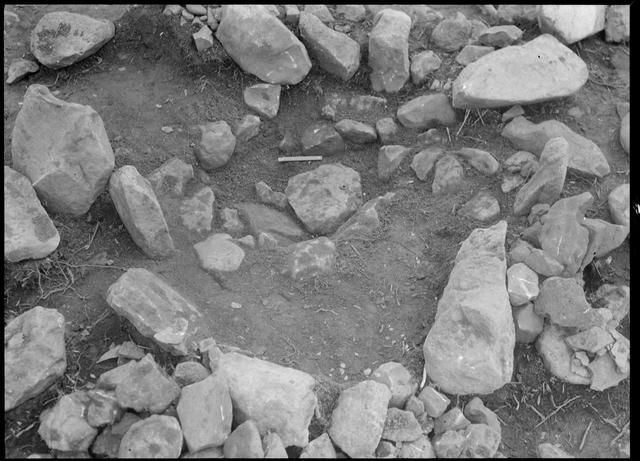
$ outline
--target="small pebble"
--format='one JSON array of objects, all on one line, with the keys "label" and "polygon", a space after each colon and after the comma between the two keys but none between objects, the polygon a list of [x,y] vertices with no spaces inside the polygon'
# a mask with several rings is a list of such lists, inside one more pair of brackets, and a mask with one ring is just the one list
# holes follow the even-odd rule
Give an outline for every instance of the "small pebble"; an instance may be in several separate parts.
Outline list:
[{"label": "small pebble", "polygon": [[165,126],[161,128],[161,132],[162,131],[165,133],[172,133],[174,131],[172,127],[168,126]]},{"label": "small pebble", "polygon": [[234,309],[238,309],[242,308],[242,306],[241,304],[236,302],[232,302],[230,306]]}]

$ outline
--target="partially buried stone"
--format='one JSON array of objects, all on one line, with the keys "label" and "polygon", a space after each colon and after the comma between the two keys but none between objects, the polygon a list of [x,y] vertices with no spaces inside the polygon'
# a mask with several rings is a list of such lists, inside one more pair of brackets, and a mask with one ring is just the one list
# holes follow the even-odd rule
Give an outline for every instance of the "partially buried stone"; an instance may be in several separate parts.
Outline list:
[{"label": "partially buried stone", "polygon": [[496,198],[490,193],[486,191],[479,191],[472,199],[467,202],[459,209],[458,213],[462,216],[481,221],[489,221],[498,217],[500,213],[500,207]]},{"label": "partially buried stone", "polygon": [[563,450],[559,444],[542,443],[537,446],[536,451],[539,458],[575,458]]},{"label": "partially buried stone", "polygon": [[303,152],[304,155],[332,155],[344,152],[345,148],[345,144],[339,133],[330,125],[323,123],[314,123],[304,131],[301,139]]},{"label": "partially buried stone", "polygon": [[448,126],[452,125],[456,123],[456,116],[448,97],[442,93],[432,94],[418,97],[411,100],[400,107],[397,112],[397,118],[402,125],[408,128],[413,128],[426,129],[441,125]]},{"label": "partially buried stone", "polygon": [[391,398],[389,402],[390,407],[402,408],[407,400],[416,390],[417,384],[413,379],[409,371],[401,364],[397,362],[386,362],[378,367],[371,376],[372,380],[382,383],[388,386],[391,392]]},{"label": "partially buried stone", "polygon": [[595,293],[593,304],[596,307],[609,309],[613,315],[610,323],[615,329],[629,312],[630,306],[630,290],[628,286],[624,285],[620,285],[602,284]]},{"label": "partially buried stone", "polygon": [[40,416],[40,425],[37,431],[49,448],[62,451],[87,451],[97,434],[98,430],[90,426],[84,417],[87,409],[88,398],[85,391],[76,391],[70,394],[62,396],[55,406],[44,411]]},{"label": "partially buried stone", "polygon": [[444,150],[440,147],[429,147],[429,148],[422,150],[414,156],[411,163],[411,167],[414,171],[419,180],[424,181],[433,168],[437,160],[444,154]]},{"label": "partially buried stone", "polygon": [[376,122],[376,130],[379,139],[382,144],[390,144],[395,141],[397,134],[398,128],[392,118],[388,117],[380,119]]},{"label": "partially buried stone", "polygon": [[247,142],[259,134],[261,121],[259,117],[254,115],[246,115],[238,124],[236,130],[236,139],[242,142]]},{"label": "partially buried stone", "polygon": [[474,148],[468,148],[464,147],[457,151],[452,152],[452,154],[466,161],[477,170],[483,174],[490,176],[498,172],[500,165],[493,155],[489,152]]},{"label": "partially buried stone", "polygon": [[456,62],[465,66],[468,65],[486,55],[494,51],[494,48],[491,46],[467,45],[457,54],[456,58]]},{"label": "partially buried stone", "polygon": [[397,409],[399,408],[392,407],[388,409],[382,436],[382,438],[388,440],[396,442],[410,442],[418,439],[422,434],[422,429],[412,412]]},{"label": "partially buried stone", "polygon": [[228,163],[235,150],[236,144],[236,138],[233,134],[229,125],[224,121],[210,122],[198,126],[202,133],[201,139],[196,148],[196,154],[200,163],[205,170],[210,170],[222,167]]},{"label": "partially buried stone", "polygon": [[400,458],[418,458],[422,459],[427,458],[436,458],[436,454],[430,441],[427,435],[423,435],[414,441],[402,443],[398,456]]},{"label": "partially buried stone", "polygon": [[389,180],[395,171],[400,165],[403,160],[411,151],[411,149],[400,145],[387,145],[380,147],[378,155],[378,178],[384,181]]},{"label": "partially buried stone", "polygon": [[237,270],[240,266],[244,258],[245,254],[243,250],[232,241],[232,237],[228,234],[222,233],[214,233],[205,240],[194,245],[201,267],[208,271],[232,272]]},{"label": "partially buried stone", "polygon": [[270,186],[265,183],[263,180],[254,184],[254,186],[259,200],[262,203],[275,206],[278,208],[283,209],[287,208],[288,200],[285,194],[281,192],[277,192],[272,190]]},{"label": "partially buried stone", "polygon": [[205,186],[191,197],[182,201],[179,211],[182,224],[188,229],[198,232],[210,231],[213,217],[213,205],[215,197],[211,187]]},{"label": "partially buried stone", "polygon": [[344,119],[335,124],[335,128],[342,137],[349,141],[360,144],[376,142],[377,138],[377,133],[373,127],[365,123],[347,119]]},{"label": "partially buried stone", "polygon": [[59,244],[60,238],[59,234],[48,215],[40,203],[30,182],[26,177],[5,165],[4,173],[4,254],[6,259],[12,262],[16,262],[26,259],[38,259],[43,258],[55,251]]},{"label": "partially buried stone", "polygon": [[419,398],[414,395],[411,395],[405,404],[404,409],[413,413],[416,418],[422,415],[425,411],[424,404]]},{"label": "partially buried stone", "polygon": [[413,56],[411,60],[411,80],[414,85],[421,85],[426,79],[428,74],[439,69],[441,64],[441,59],[433,51],[429,50]]},{"label": "partially buried stone", "polygon": [[497,416],[494,412],[487,408],[479,397],[474,397],[464,406],[464,415],[471,423],[482,424],[486,424],[499,434],[501,434],[501,427],[500,422]]},{"label": "partially buried stone", "polygon": [[268,119],[274,118],[278,113],[280,101],[281,85],[262,84],[257,84],[246,88],[243,93],[244,101],[248,106],[257,112],[262,116]]},{"label": "partially buried stone", "polygon": [[287,248],[288,255],[284,273],[288,274],[295,280],[307,280],[322,275],[330,273],[333,269],[335,262],[335,244],[326,237],[320,237],[313,240],[305,241],[294,244]]},{"label": "partially buried stone", "polygon": [[224,207],[220,212],[220,218],[222,221],[222,227],[228,232],[234,233],[238,233],[243,232],[244,226],[240,220],[238,210],[231,208]]},{"label": "partially buried stone", "polygon": [[624,373],[620,373],[616,368],[615,360],[607,353],[596,357],[588,366],[592,374],[590,390],[602,391],[614,386],[618,385],[621,381],[629,376],[629,372],[628,370]]},{"label": "partially buried stone", "polygon": [[147,418],[133,424],[122,438],[118,452],[118,458],[149,458],[153,457],[178,458],[182,450],[183,440],[183,435],[178,421],[175,417],[160,415],[153,415]]},{"label": "partially buried stone", "polygon": [[552,33],[560,38],[565,44],[572,44],[601,31],[605,28],[605,23],[606,5],[553,5],[550,4],[541,6],[538,12],[538,23],[540,30],[544,33]]},{"label": "partially buried stone", "polygon": [[560,327],[552,323],[547,323],[536,341],[536,348],[542,359],[544,364],[548,371],[556,377],[564,381],[574,384],[590,384],[591,380],[589,371],[583,366],[576,367],[572,362],[572,352],[565,342],[566,332]]},{"label": "partially buried stone", "polygon": [[211,29],[207,25],[203,25],[200,30],[192,35],[197,51],[201,53],[206,50],[213,47],[214,41],[213,33]]},{"label": "partially buried stone", "polygon": [[252,234],[259,240],[260,234],[267,233],[276,239],[276,243],[283,245],[288,245],[294,242],[306,239],[307,235],[297,222],[284,213],[264,205],[253,203],[239,203],[237,207],[244,220],[245,219]]},{"label": "partially buried stone", "polygon": [[472,34],[472,25],[462,12],[458,12],[455,17],[449,18],[442,21],[433,29],[431,39],[435,46],[449,52],[457,51],[467,45],[471,38]]},{"label": "partially buried stone", "polygon": [[390,206],[396,193],[389,192],[383,196],[376,197],[366,203],[342,225],[338,229],[332,236],[332,240],[335,242],[354,239],[361,240],[368,240],[373,238],[376,232],[382,225],[380,218],[380,214],[386,210]]},{"label": "partially buried stone", "polygon": [[432,187],[432,193],[437,194],[452,193],[456,192],[461,188],[464,177],[464,171],[462,166],[455,157],[449,155],[445,155],[436,162],[435,171]]},{"label": "partially buried stone", "polygon": [[523,31],[514,25],[503,25],[491,27],[478,36],[478,40],[482,45],[486,45],[501,48],[511,45],[521,39],[523,35]]}]

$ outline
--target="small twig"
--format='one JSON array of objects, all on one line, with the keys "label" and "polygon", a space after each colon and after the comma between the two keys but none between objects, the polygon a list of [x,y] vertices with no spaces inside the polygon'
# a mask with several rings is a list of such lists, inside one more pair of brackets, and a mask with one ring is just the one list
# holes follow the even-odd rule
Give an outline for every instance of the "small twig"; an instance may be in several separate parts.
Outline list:
[{"label": "small twig", "polygon": [[23,434],[33,428],[38,422],[39,421],[36,421],[34,422],[14,435],[12,436],[16,439],[17,439]]},{"label": "small twig", "polygon": [[458,137],[467,120],[470,113],[470,109],[466,109],[465,116],[462,123],[455,136]]},{"label": "small twig", "polygon": [[420,389],[421,391],[424,387],[426,383],[427,374],[426,373],[426,369],[427,368],[423,367],[423,373],[421,382],[419,390]]},{"label": "small twig", "polygon": [[583,451],[582,450],[586,441],[587,436],[590,429],[592,425],[593,421],[591,419],[584,433],[579,446],[579,451]]},{"label": "small twig", "polygon": [[447,126],[446,129],[448,137],[449,142],[450,146],[452,143],[449,129]]},{"label": "small twig", "polygon": [[339,315],[334,311],[330,309],[327,309],[321,308],[314,311],[315,313],[322,312],[326,312],[331,313],[337,316]]},{"label": "small twig", "polygon": [[581,396],[574,396],[574,397],[568,400],[564,403],[558,407],[547,416],[535,426],[534,425],[534,429],[540,426],[541,425],[550,418],[557,413],[563,408],[580,397]]},{"label": "small twig", "polygon": [[615,443],[625,432],[629,426],[630,422],[629,420],[625,425],[620,431],[618,435],[611,441],[609,446],[612,447]]},{"label": "small twig", "polygon": [[361,258],[362,258],[362,256],[359,251],[355,248],[353,244],[349,243],[349,244],[356,254]]},{"label": "small twig", "polygon": [[101,268],[116,269],[126,271],[130,269],[128,268],[121,267],[119,266],[105,265],[87,264],[73,265],[62,261],[58,261],[58,263],[63,264],[69,267],[75,268],[88,267],[96,267]]},{"label": "small twig", "polygon": [[291,341],[286,337],[284,337],[284,338],[288,345],[292,347],[294,352],[292,353],[296,355],[298,354],[298,351]]},{"label": "small twig", "polygon": [[532,405],[527,403],[526,405],[534,411],[541,419],[542,420],[544,420],[544,416]]}]

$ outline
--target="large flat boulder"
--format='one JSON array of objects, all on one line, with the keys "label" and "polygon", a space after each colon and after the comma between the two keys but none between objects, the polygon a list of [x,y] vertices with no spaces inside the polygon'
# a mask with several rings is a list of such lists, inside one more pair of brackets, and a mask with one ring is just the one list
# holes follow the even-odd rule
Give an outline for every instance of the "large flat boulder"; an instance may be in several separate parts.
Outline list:
[{"label": "large flat boulder", "polygon": [[38,199],[30,181],[24,176],[5,165],[4,172],[4,249],[5,259],[14,262],[26,259],[39,259],[47,256],[57,249],[60,241],[59,233]]},{"label": "large flat boulder", "polygon": [[362,203],[362,191],[360,181],[360,175],[354,170],[339,164],[328,164],[290,178],[285,193],[298,218],[302,221],[309,232],[319,234],[329,234],[336,230],[339,226],[358,210]]},{"label": "large flat boulder", "polygon": [[171,256],[175,250],[172,238],[161,207],[150,183],[143,177],[139,173],[133,165],[125,165],[116,171],[111,177],[109,185],[109,192],[119,216],[132,239],[146,255],[152,258],[161,258]]},{"label": "large flat boulder", "polygon": [[408,52],[408,40],[411,27],[411,19],[406,13],[390,9],[383,9],[375,15],[373,28],[369,34],[368,59],[368,65],[372,70],[370,76],[373,91],[384,91],[388,93],[397,93],[403,87],[410,77],[410,64]]},{"label": "large flat boulder", "polygon": [[564,44],[571,44],[602,31],[605,27],[605,23],[606,5],[552,5],[550,4],[541,6],[538,12],[538,23],[540,30],[544,33],[550,33],[556,35]]},{"label": "large flat boulder", "polygon": [[510,381],[513,367],[513,352],[515,344],[515,331],[506,283],[506,257],[504,248],[507,225],[504,220],[489,228],[474,230],[463,243],[457,255],[455,264],[438,305],[435,321],[424,343],[425,368],[429,376],[443,391],[453,394],[486,394],[494,391]]},{"label": "large flat boulder", "polygon": [[103,191],[115,164],[115,158],[101,118],[90,106],[66,102],[54,97],[44,85],[30,85],[26,92],[21,109],[16,118],[11,138],[12,168],[28,177],[45,208],[52,212],[69,214],[76,216],[86,213],[99,194]]},{"label": "large flat boulder", "polygon": [[68,12],[60,11],[45,14],[37,23],[31,34],[30,47],[32,53],[40,63],[52,69],[59,69],[73,64],[92,55],[115,36],[115,24],[107,19],[95,19],[89,16]]},{"label": "large flat boulder", "polygon": [[539,157],[549,139],[560,137],[565,139],[568,143],[568,160],[567,169],[600,177],[607,175],[610,171],[610,167],[606,158],[599,147],[592,141],[576,133],[563,123],[556,120],[548,120],[536,124],[519,115],[506,125],[501,134],[515,145],[519,149],[533,153]]},{"label": "large flat boulder", "polygon": [[191,335],[197,327],[198,321],[202,314],[197,307],[183,297],[159,277],[145,269],[139,268],[131,268],[109,287],[106,298],[107,302],[118,314],[123,316],[132,323],[141,334],[152,339],[163,349],[177,355],[185,355],[190,346],[189,341]]},{"label": "large flat boulder", "polygon": [[299,22],[300,36],[312,57],[317,60],[321,68],[345,81],[349,80],[359,68],[360,60],[360,47],[357,42],[345,34],[335,31],[327,26],[316,16],[306,12],[301,12]]},{"label": "large flat boulder", "polygon": [[453,83],[453,108],[487,108],[511,106],[517,104],[532,104],[570,96],[576,93],[588,80],[588,69],[583,60],[552,36],[545,34],[521,46],[509,46],[482,56],[464,68]]},{"label": "large flat boulder", "polygon": [[57,310],[36,306],[20,315],[8,323],[4,330],[5,345],[4,352],[4,378],[5,412],[15,408],[23,402],[38,395],[64,374],[67,364],[64,338],[65,326],[65,319]]},{"label": "large flat boulder", "polygon": [[297,84],[308,74],[311,64],[305,47],[287,27],[277,18],[270,14],[263,5],[224,5],[222,11],[222,17],[216,33],[216,37],[230,56],[243,70],[256,76],[267,83],[278,84]]},{"label": "large flat boulder", "polygon": [[305,447],[309,440],[308,427],[317,405],[317,400],[313,391],[316,382],[314,378],[304,372],[273,363],[231,352],[223,355],[218,361],[218,371],[226,376],[234,410],[234,420],[241,423],[251,419],[255,422],[262,436],[269,432],[277,433],[285,446]]}]

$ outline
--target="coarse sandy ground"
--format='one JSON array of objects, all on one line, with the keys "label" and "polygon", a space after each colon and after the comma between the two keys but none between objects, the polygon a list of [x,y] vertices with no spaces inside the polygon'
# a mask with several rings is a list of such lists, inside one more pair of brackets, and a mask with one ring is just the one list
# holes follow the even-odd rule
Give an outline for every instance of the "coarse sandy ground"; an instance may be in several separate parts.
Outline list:
[{"label": "coarse sandy ground", "polygon": [[[60,309],[67,321],[67,370],[64,378],[38,397],[5,414],[5,457],[17,457],[49,451],[37,433],[39,413],[59,396],[79,389],[112,366],[95,362],[111,346],[131,338],[151,351],[170,373],[178,360],[161,352],[110,309],[105,300],[106,289],[129,267],[144,267],[159,275],[207,312],[199,335],[250,351],[258,357],[305,370],[318,378],[323,417],[328,417],[339,389],[364,379],[363,371],[390,360],[401,361],[420,379],[423,363],[421,346],[435,316],[437,305],[459,246],[474,228],[488,225],[457,216],[454,211],[480,190],[490,190],[498,199],[508,227],[507,249],[527,222],[511,215],[515,193],[501,193],[501,175],[489,178],[467,168],[465,187],[456,194],[434,197],[429,182],[419,182],[406,161],[389,184],[377,179],[377,145],[350,146],[344,155],[324,159],[323,164],[338,161],[360,172],[365,200],[395,190],[397,199],[384,218],[385,226],[372,242],[357,241],[339,245],[337,269],[333,275],[297,284],[279,273],[278,255],[251,250],[238,272],[216,279],[199,268],[192,245],[206,237],[182,229],[170,212],[167,217],[178,252],[171,260],[155,261],[146,258],[131,240],[105,191],[85,217],[52,216],[62,238],[58,250],[44,260],[5,265],[4,322],[36,305]],[[359,72],[346,84],[315,67],[301,84],[283,89],[279,114],[273,120],[263,120],[260,134],[247,143],[240,143],[228,165],[207,175],[198,165],[192,147],[198,133],[192,127],[205,121],[227,120],[231,125],[250,112],[242,101],[242,89],[259,80],[241,71],[218,47],[201,58],[190,41],[191,26],[179,27],[178,19],[161,16],[162,6],[56,5],[7,5],[4,10],[17,13],[21,21],[5,21],[4,52],[5,72],[12,58],[29,56],[29,33],[45,12],[67,10],[115,20],[117,36],[92,57],[56,72],[45,68],[15,85],[4,85],[4,164],[11,165],[11,131],[27,86],[38,82],[59,91],[59,99],[90,105],[101,115],[116,155],[116,167],[133,164],[144,176],[174,156],[192,165],[197,174],[193,188],[207,184],[215,191],[213,232],[224,232],[217,211],[243,201],[258,202],[252,185],[260,179],[282,192],[291,176],[318,166],[318,162],[279,164],[277,146],[286,129],[299,134],[319,116],[326,94],[346,96],[371,94],[365,52]],[[629,379],[603,393],[560,382],[549,375],[532,345],[516,345],[513,382],[482,399],[503,421],[501,453],[509,457],[533,457],[539,442],[558,443],[576,457],[620,457],[617,444],[609,445],[629,419]],[[600,181],[568,174],[563,197],[589,191],[596,197],[588,216],[610,220],[606,199],[612,188],[629,180],[629,159],[619,145],[616,103],[629,100],[629,46],[606,44],[599,34],[570,47],[587,62],[591,78],[575,97],[525,108],[532,122],[556,118],[595,142],[608,158],[612,173]],[[499,135],[503,125],[500,111],[472,111],[464,127],[451,128],[447,148],[476,147],[489,151],[502,162],[517,150]],[[585,276],[588,296],[603,283],[630,283],[629,241],[589,267]],[[399,105],[425,92],[431,80],[419,89],[409,83],[398,95],[386,95],[389,107],[360,120],[372,123],[384,116],[393,116]],[[463,67],[454,62],[455,53],[439,53],[444,62],[434,76],[442,81],[455,77]],[[430,5],[447,16],[462,10],[469,18],[486,19],[477,7],[466,5]],[[429,47],[430,29],[413,28],[409,54]],[[364,41],[373,21],[369,15],[350,35]],[[414,145],[417,132],[401,128],[399,144]],[[580,397],[538,426],[540,419],[574,396]],[[526,41],[538,34],[537,26],[523,25]],[[320,434],[326,419],[312,424],[312,438]],[[576,119],[566,112],[576,106],[584,113]],[[629,317],[621,325],[621,332],[629,338]],[[461,405],[473,396],[452,397],[452,401]],[[582,436],[590,422],[592,426],[580,451]],[[169,135],[160,130],[163,125],[175,128]],[[338,372],[340,362],[346,364],[344,376]],[[241,303],[241,309],[231,309],[230,302]],[[341,119],[352,115],[343,110]]]}]

